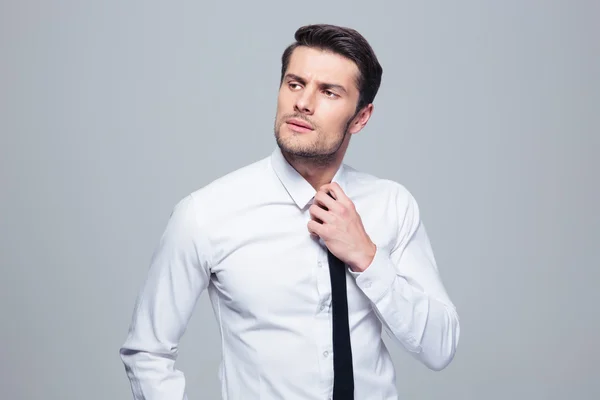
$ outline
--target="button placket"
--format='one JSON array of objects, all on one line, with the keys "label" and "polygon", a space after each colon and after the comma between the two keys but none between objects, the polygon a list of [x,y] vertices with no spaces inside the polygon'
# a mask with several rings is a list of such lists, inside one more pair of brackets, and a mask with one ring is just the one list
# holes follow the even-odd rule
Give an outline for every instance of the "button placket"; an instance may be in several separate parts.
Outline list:
[{"label": "button placket", "polygon": [[321,364],[320,370],[322,371],[322,381],[329,386],[333,381],[333,360],[331,356],[332,340],[332,333],[331,335],[332,324],[330,312],[331,296],[331,281],[326,247],[321,246],[318,257],[316,261],[317,264],[315,273],[318,289],[318,303],[316,307],[316,318],[318,322],[318,332],[317,341],[320,351],[319,364]]},{"label": "button placket", "polygon": [[333,381],[333,359],[331,356],[331,350],[333,345],[331,332],[332,326],[331,316],[329,312],[331,301],[331,283],[328,260],[327,248],[322,239],[313,242],[316,246],[315,263],[312,267],[313,268],[317,292],[315,311],[315,322],[316,326],[315,333],[316,354],[319,362],[319,369],[321,372],[321,381],[325,386],[325,394],[330,399]]},{"label": "button placket", "polygon": [[319,302],[321,305],[318,309],[323,310],[322,305],[326,304],[331,295],[331,289],[329,271],[327,267],[328,265],[326,261],[323,261],[321,256],[317,261],[317,265],[318,267],[316,272],[317,282],[319,297]]}]

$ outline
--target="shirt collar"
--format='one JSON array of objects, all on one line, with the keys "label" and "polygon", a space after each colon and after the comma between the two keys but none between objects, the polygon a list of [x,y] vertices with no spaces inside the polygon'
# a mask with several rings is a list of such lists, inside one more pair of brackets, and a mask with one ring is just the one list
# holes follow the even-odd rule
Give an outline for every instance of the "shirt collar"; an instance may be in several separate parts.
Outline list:
[{"label": "shirt collar", "polygon": [[[316,193],[316,191],[307,180],[294,169],[284,157],[278,145],[271,155],[271,164],[276,174],[283,185],[298,207],[302,209],[311,201]],[[346,192],[345,181],[345,172],[344,163],[342,163],[331,181],[338,183],[344,192]]]}]

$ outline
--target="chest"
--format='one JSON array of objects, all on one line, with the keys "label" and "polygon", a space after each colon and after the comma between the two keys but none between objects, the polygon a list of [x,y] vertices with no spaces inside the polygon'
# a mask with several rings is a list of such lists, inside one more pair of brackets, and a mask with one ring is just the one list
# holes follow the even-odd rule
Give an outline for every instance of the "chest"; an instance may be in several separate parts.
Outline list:
[{"label": "chest", "polygon": [[[310,216],[308,209],[303,211],[292,205],[272,206],[243,211],[224,221],[212,235],[213,244],[219,251],[215,254],[212,270],[212,281],[225,305],[244,315],[263,318],[312,315],[330,304],[331,288],[326,246],[310,236],[307,226]],[[373,241],[380,247],[386,248],[394,237],[394,224],[383,209],[361,207],[357,204],[357,209],[367,232]],[[350,312],[364,310],[371,307],[368,299],[356,285],[352,276],[348,272],[347,277],[348,307]]]}]

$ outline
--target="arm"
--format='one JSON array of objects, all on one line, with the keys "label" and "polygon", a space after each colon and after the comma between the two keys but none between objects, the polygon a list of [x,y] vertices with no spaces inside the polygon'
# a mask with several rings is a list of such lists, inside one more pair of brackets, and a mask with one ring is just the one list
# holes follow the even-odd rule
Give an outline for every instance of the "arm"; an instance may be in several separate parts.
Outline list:
[{"label": "arm", "polygon": [[185,330],[199,296],[208,285],[210,276],[209,263],[206,256],[209,249],[198,227],[198,222],[194,207],[193,199],[190,195],[179,202],[174,208],[164,232],[152,257],[147,278],[137,298],[132,319],[127,338],[120,350],[120,356],[124,364],[135,400],[186,400],[184,374],[173,366],[177,357],[179,341]]},{"label": "arm", "polygon": [[429,368],[438,371],[443,369],[452,361],[458,344],[460,331],[458,315],[454,306],[448,296],[441,280],[431,246],[424,226],[421,221],[417,204],[413,197],[402,189],[400,196],[402,206],[399,211],[400,219],[398,237],[393,250],[378,248],[369,266],[362,272],[350,272],[355,276],[357,284],[374,305],[374,309],[386,330],[394,340],[402,345],[417,359]]}]

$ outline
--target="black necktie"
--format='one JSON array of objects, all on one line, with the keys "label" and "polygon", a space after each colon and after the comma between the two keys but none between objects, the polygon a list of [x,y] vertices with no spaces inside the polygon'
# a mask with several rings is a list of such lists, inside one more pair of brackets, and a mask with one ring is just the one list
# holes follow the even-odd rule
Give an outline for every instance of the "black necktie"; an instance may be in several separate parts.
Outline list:
[{"label": "black necktie", "polygon": [[346,268],[343,262],[334,255],[328,249],[328,257],[330,273],[332,294],[333,349],[334,379],[333,400],[354,400],[354,387],[351,345],[349,327],[346,282]]}]

